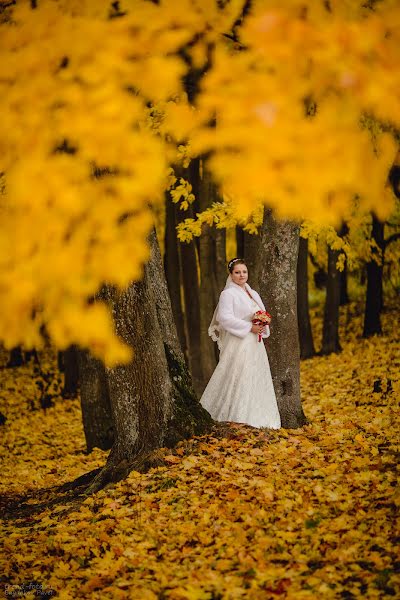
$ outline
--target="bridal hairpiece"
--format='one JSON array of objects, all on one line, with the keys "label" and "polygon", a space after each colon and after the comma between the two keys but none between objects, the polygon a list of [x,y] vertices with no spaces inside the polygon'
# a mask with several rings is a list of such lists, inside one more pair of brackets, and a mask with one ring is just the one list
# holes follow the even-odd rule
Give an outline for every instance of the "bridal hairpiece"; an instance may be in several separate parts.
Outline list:
[{"label": "bridal hairpiece", "polygon": [[228,264],[228,269],[230,269],[230,268],[234,263],[238,261],[242,261],[244,259],[239,258],[235,258],[231,260],[230,260]]}]

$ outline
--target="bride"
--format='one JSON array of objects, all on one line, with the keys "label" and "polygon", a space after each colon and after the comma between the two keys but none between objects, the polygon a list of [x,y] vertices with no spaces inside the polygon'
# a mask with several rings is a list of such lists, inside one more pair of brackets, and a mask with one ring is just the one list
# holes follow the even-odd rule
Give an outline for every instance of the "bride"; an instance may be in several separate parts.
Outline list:
[{"label": "bride", "polygon": [[263,343],[258,341],[259,332],[263,337],[270,337],[269,325],[253,325],[252,320],[256,311],[265,309],[259,294],[247,284],[248,272],[244,260],[235,257],[228,264],[229,275],[224,289],[221,293],[208,333],[217,344],[220,351],[219,361],[203,394],[200,401],[202,405],[210,414],[214,420],[245,423],[259,428],[263,427],[278,429],[282,426],[273,385],[267,354]]}]

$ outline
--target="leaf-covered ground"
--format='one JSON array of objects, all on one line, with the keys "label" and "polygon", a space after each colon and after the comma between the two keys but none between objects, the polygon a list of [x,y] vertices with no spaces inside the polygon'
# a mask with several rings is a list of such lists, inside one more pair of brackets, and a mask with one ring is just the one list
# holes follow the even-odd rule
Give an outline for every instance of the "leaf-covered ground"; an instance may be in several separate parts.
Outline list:
[{"label": "leaf-covered ground", "polygon": [[[352,304],[341,311],[342,354],[314,358],[302,363],[302,388],[304,411],[312,423],[300,429],[260,430],[240,425],[217,426],[212,434],[183,442],[174,450],[162,450],[164,464],[143,474],[133,471],[125,481],[85,499],[72,500],[71,482],[104,464],[107,453],[97,449],[87,456],[78,400],[62,400],[54,355],[49,351],[41,356],[41,374],[34,374],[34,365],[0,371],[3,383],[0,411],[8,418],[2,426],[1,457],[2,526],[1,571],[7,597],[38,597],[81,598],[197,600],[287,598],[295,600],[318,598],[400,598],[398,507],[399,501],[396,470],[399,440],[400,337],[398,313],[392,305],[383,315],[384,336],[362,341],[360,308]],[[46,387],[46,379],[52,383],[48,392],[55,404],[44,410],[40,403],[40,385]],[[321,322],[317,315],[312,322],[317,341],[320,337]],[[4,352],[0,358],[4,366],[7,357]]]}]

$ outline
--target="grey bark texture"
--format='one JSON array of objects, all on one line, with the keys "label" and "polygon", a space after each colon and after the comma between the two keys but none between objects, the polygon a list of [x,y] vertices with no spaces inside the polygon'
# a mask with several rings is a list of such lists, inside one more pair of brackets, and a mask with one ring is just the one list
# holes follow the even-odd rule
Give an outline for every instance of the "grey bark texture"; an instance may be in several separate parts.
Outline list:
[{"label": "grey bark texture", "polygon": [[296,280],[299,236],[299,225],[288,221],[279,221],[275,219],[270,209],[266,209],[260,235],[260,292],[267,309],[272,314],[271,333],[267,345],[272,377],[282,424],[286,428],[297,428],[309,423],[301,406],[300,384],[300,357],[297,316],[297,284]]},{"label": "grey bark texture", "polygon": [[106,450],[110,449],[114,442],[114,433],[110,401],[108,389],[106,373],[103,363],[95,358],[86,350],[78,350],[78,359],[80,382],[80,394],[82,415],[87,451],[88,454],[96,447]]},{"label": "grey bark texture", "polygon": [[308,287],[308,240],[300,236],[299,241],[299,249],[297,267],[297,310],[299,334],[300,352],[301,359],[306,359],[315,355],[315,351],[311,326],[309,310]]},{"label": "grey bark texture", "polygon": [[140,282],[132,283],[126,291],[119,293],[113,288],[107,287],[107,295],[113,314],[117,335],[134,348],[134,357],[130,363],[106,370],[115,432],[115,441],[103,470],[98,474],[89,488],[90,493],[110,482],[116,481],[124,477],[133,469],[141,470],[157,463],[155,450],[161,447],[172,447],[181,439],[205,433],[211,429],[213,422],[210,416],[199,403],[195,395],[177,336],[156,236],[154,231],[150,237],[151,257],[144,270],[144,277]]}]

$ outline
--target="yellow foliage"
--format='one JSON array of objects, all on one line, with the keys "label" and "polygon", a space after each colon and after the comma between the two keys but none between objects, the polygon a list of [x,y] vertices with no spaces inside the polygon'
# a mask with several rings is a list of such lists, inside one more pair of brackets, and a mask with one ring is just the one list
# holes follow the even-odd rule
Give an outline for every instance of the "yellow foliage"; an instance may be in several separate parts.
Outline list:
[{"label": "yellow foliage", "polygon": [[[331,227],[347,214],[356,193],[363,212],[372,210],[385,219],[393,207],[393,197],[383,189],[397,149],[390,131],[400,124],[400,16],[394,0],[382,0],[371,8],[345,0],[315,2],[255,0],[250,13],[242,20],[243,1],[182,0],[178,3],[127,0],[121,9],[107,2],[41,0],[35,10],[25,1],[3,10],[0,28],[0,165],[2,202],[0,209],[0,339],[9,347],[19,344],[39,345],[43,325],[61,348],[71,343],[89,346],[101,358],[118,363],[129,356],[115,336],[104,311],[93,313],[88,300],[104,282],[123,287],[140,276],[148,254],[147,240],[154,214],[159,215],[165,192],[172,185],[167,169],[176,162],[186,166],[192,156],[209,155],[208,167],[227,201],[180,227],[181,240],[200,233],[202,221],[229,228],[238,221],[254,232],[258,228],[256,214],[263,202],[275,208],[277,216],[311,220]],[[188,100],[182,83],[192,61],[193,68],[207,71]],[[180,182],[173,194],[185,209],[193,199],[188,184]],[[370,126],[373,119],[386,123],[384,128]]]}]

